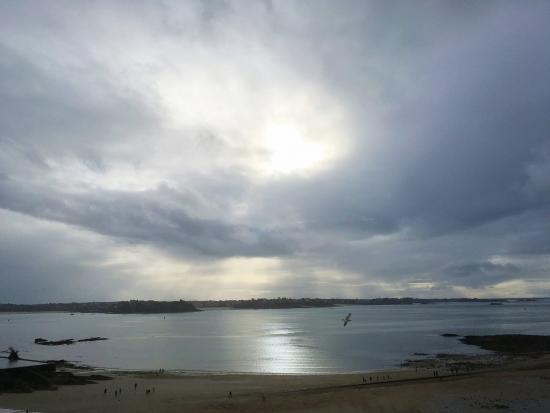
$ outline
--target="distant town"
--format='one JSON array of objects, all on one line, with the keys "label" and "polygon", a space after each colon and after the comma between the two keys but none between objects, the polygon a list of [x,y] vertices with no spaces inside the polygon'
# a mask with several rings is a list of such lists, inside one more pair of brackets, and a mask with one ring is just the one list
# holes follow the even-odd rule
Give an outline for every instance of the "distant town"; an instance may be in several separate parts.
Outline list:
[{"label": "distant town", "polygon": [[327,299],[319,298],[262,298],[243,300],[222,300],[188,301],[181,300],[173,301],[137,300],[109,302],[59,303],[35,304],[0,304],[0,312],[55,312],[88,313],[133,314],[152,314],[195,312],[204,309],[224,308],[229,309],[273,309],[330,307],[346,305],[400,305],[450,303],[502,303],[517,301],[536,301],[536,298],[523,298],[509,299],[499,298],[491,299],[469,298],[455,298],[427,299],[407,297],[403,298],[346,299],[334,298]]}]

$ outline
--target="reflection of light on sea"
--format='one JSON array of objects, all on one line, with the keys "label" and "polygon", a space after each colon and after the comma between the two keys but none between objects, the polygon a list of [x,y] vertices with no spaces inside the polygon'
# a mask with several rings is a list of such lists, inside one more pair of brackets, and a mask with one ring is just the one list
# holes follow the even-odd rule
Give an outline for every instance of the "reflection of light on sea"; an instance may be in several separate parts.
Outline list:
[{"label": "reflection of light on sea", "polygon": [[310,362],[311,358],[310,355],[311,349],[297,346],[293,342],[292,337],[280,336],[270,336],[261,338],[261,356],[259,361],[261,364],[261,370],[266,372],[279,373],[297,373],[306,371],[311,367]]},{"label": "reflection of light on sea", "polygon": [[311,347],[300,345],[300,339],[296,337],[296,331],[284,327],[278,326],[273,328],[265,335],[260,338],[259,358],[260,368],[261,371],[273,373],[301,373],[309,371],[317,367],[313,362],[315,359],[313,352],[316,350]]}]

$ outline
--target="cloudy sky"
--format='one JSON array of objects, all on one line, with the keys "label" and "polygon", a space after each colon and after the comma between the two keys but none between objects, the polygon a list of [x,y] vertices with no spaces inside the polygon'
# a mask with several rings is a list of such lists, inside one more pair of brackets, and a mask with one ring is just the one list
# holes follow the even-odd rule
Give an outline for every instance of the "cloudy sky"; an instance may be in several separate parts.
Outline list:
[{"label": "cloudy sky", "polygon": [[288,296],[351,297],[405,296],[428,297],[550,296],[550,19],[550,3],[541,1],[234,1],[129,1],[2,1],[0,7],[0,303],[131,299],[210,299]]}]

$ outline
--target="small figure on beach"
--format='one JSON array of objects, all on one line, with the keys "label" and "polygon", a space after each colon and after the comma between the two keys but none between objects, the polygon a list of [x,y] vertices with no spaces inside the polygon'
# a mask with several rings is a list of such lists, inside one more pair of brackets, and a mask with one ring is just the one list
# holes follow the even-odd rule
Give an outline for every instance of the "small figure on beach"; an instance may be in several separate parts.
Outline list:
[{"label": "small figure on beach", "polygon": [[229,391],[228,396],[228,398],[232,398],[233,397],[232,392],[233,391]]},{"label": "small figure on beach", "polygon": [[106,395],[107,393],[107,388],[104,388],[104,390],[103,394]]},{"label": "small figure on beach", "polygon": [[118,392],[116,389],[114,394],[116,399],[117,396],[118,398]]},{"label": "small figure on beach", "polygon": [[349,314],[343,319],[341,320],[344,322],[343,326],[345,327],[348,323],[352,321],[351,318],[351,313],[347,313]]},{"label": "small figure on beach", "polygon": [[138,384],[136,383],[134,383],[134,389],[136,392]]},{"label": "small figure on beach", "polygon": [[363,375],[362,380],[363,381],[361,382],[366,383],[366,379]]},{"label": "small figure on beach", "polygon": [[20,359],[18,352],[14,348],[10,346],[9,348],[9,352],[8,359],[10,361],[15,361]]},{"label": "small figure on beach", "polygon": [[146,389],[146,395],[149,395],[150,393],[150,389]]},{"label": "small figure on beach", "polygon": [[119,391],[119,395],[123,394],[122,393],[122,389],[120,386]]}]

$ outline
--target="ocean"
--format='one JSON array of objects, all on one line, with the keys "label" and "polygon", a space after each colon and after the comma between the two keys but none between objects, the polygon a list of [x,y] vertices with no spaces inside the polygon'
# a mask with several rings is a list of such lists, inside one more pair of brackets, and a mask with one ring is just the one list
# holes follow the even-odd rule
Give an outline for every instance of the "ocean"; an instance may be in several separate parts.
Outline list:
[{"label": "ocean", "polygon": [[[196,372],[228,372],[290,374],[361,372],[397,368],[406,359],[420,357],[416,353],[454,353],[471,354],[485,351],[461,343],[455,338],[441,337],[443,333],[474,335],[519,333],[530,334],[550,334],[550,300],[545,299],[533,302],[508,302],[502,305],[490,305],[486,303],[459,303],[416,305],[346,306],[327,308],[270,310],[208,310],[196,313],[149,315],[134,315],[47,313],[0,313],[0,350],[12,346],[19,350],[21,357],[40,360],[61,359],[102,368],[132,370],[151,370],[160,369]],[[94,336],[108,337],[107,341],[85,342],[61,346],[42,346],[33,343],[39,336],[47,339],[85,338]],[[349,311],[353,320],[344,328],[342,321]]]}]

